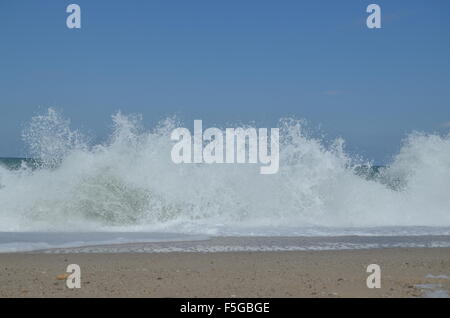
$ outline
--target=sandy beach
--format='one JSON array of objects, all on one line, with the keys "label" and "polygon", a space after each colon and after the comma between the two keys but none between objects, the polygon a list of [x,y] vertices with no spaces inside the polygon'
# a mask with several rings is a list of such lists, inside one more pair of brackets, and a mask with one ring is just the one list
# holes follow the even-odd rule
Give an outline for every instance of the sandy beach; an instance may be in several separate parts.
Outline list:
[{"label": "sandy beach", "polygon": [[[0,297],[227,297],[409,297],[446,296],[450,290],[450,248],[392,248],[387,249],[324,251],[248,252],[202,253],[185,252],[181,253],[77,253],[61,254],[27,253],[0,254]],[[64,280],[58,280],[57,276],[63,274],[68,264],[78,264],[81,268],[81,289],[67,289]],[[381,268],[381,289],[367,289],[366,284],[366,266],[373,263],[379,264]]]}]

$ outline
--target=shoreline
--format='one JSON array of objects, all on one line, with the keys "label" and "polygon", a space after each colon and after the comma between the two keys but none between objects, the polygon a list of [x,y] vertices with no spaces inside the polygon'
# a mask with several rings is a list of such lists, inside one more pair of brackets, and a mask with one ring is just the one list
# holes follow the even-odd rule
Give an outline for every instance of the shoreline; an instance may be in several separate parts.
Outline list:
[{"label": "shoreline", "polygon": [[377,249],[390,248],[450,248],[450,235],[385,236],[369,236],[348,235],[344,236],[221,236],[199,239],[167,240],[105,244],[94,244],[70,247],[55,247],[29,251],[31,253],[67,254],[76,253],[95,253],[99,254],[108,253],[172,253],[177,252],[182,253],[186,252],[201,253],[240,252],[270,252],[293,251],[331,251]]},{"label": "shoreline", "polygon": [[[203,253],[196,252],[148,253],[82,253],[50,254],[37,252],[0,254],[0,297],[220,297],[403,297],[447,297],[450,291],[450,248],[418,248],[392,248],[349,250],[305,251],[227,252]],[[63,280],[58,280],[57,276],[65,273],[68,264],[78,264],[81,269],[81,289],[68,289]],[[381,289],[367,289],[366,280],[369,274],[365,271],[368,265],[373,263],[381,265]]]}]

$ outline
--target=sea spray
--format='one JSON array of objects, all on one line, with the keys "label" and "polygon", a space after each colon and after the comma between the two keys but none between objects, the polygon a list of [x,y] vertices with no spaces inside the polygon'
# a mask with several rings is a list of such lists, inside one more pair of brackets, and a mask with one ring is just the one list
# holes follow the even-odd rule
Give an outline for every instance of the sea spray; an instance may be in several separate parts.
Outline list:
[{"label": "sea spray", "polygon": [[280,121],[280,168],[277,174],[262,176],[254,165],[175,165],[170,156],[173,143],[170,139],[171,131],[182,124],[172,119],[167,119],[150,130],[144,130],[140,116],[127,116],[120,113],[113,116],[113,131],[108,141],[101,144],[92,144],[81,132],[70,130],[70,122],[50,108],[46,114],[34,117],[23,135],[32,155],[42,162],[37,169],[25,165],[15,170],[0,167],[0,231],[149,231],[232,235],[238,232],[244,234],[279,235],[297,233],[291,229],[317,228],[405,226],[450,226],[450,136],[443,136],[414,133],[406,138],[399,153],[388,166],[372,177],[368,177],[363,168],[371,165],[346,153],[343,140],[339,139],[329,142],[306,135],[303,121],[285,119]]}]

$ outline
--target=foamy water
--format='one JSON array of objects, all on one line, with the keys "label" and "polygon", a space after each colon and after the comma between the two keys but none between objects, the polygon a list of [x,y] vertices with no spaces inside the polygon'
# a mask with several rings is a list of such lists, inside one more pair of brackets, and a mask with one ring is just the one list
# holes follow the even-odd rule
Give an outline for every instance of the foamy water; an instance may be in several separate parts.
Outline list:
[{"label": "foamy water", "polygon": [[349,231],[362,235],[373,235],[379,229],[387,235],[409,235],[450,234],[450,135],[442,136],[430,134],[413,133],[404,140],[400,151],[388,166],[375,175],[360,173],[371,164],[346,154],[343,140],[326,141],[308,136],[302,121],[288,120],[280,121],[280,171],[273,175],[260,175],[258,165],[226,164],[175,164],[171,161],[170,152],[173,145],[169,137],[173,128],[183,126],[175,120],[167,120],[152,129],[143,129],[139,116],[126,116],[119,113],[113,116],[114,129],[108,141],[102,144],[93,144],[80,132],[71,130],[69,121],[50,108],[47,114],[34,117],[24,135],[32,157],[40,159],[40,166],[36,169],[26,164],[16,170],[0,166],[0,232],[87,232],[139,232],[217,235],[225,236],[230,235],[344,235]]}]

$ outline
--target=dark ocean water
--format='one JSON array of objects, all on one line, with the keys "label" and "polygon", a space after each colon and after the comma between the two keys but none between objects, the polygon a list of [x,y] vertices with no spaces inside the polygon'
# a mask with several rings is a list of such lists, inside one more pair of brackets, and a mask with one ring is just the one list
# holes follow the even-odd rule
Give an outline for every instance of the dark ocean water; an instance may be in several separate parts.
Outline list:
[{"label": "dark ocean water", "polygon": [[39,160],[34,159],[30,158],[0,158],[0,165],[6,167],[11,170],[16,170],[18,169],[24,164],[29,167],[36,168],[39,166]]}]

